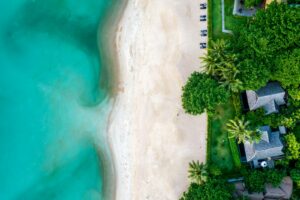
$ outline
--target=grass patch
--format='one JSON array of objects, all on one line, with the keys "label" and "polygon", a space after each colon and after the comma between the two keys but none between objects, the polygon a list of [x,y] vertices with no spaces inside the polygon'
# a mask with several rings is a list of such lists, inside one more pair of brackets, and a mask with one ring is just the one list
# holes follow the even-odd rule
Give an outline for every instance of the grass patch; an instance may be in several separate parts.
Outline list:
[{"label": "grass patch", "polygon": [[235,168],[239,168],[241,167],[241,163],[240,156],[237,143],[235,139],[233,138],[229,138],[229,143],[231,151],[233,161]]},{"label": "grass patch", "polygon": [[247,17],[237,16],[233,15],[234,0],[224,0],[225,9],[224,7],[225,15],[225,28],[228,30],[232,30],[237,26],[244,24],[247,22]]},{"label": "grass patch", "polygon": [[[209,39],[213,39],[214,40],[224,38],[224,39],[230,37],[230,34],[224,33],[222,31],[222,11],[221,0],[208,0],[208,23]],[[247,22],[247,17],[234,16],[232,13],[233,12],[234,0],[224,0],[225,8],[225,28],[229,30],[232,30],[235,26],[240,25]]]},{"label": "grass patch", "polygon": [[209,123],[208,148],[207,154],[208,152],[208,162],[221,168],[223,171],[228,172],[232,171],[235,167],[234,158],[233,158],[227,133],[226,128],[226,124],[228,120],[234,118],[235,114],[234,108],[230,100],[227,105],[219,106],[216,110],[216,114],[210,117]]},{"label": "grass patch", "polygon": [[221,5],[221,0],[208,0],[208,17],[209,15],[208,21],[211,27],[211,31],[209,28],[210,39],[216,40],[217,39],[224,38],[228,37],[228,34],[222,33],[222,24]]}]

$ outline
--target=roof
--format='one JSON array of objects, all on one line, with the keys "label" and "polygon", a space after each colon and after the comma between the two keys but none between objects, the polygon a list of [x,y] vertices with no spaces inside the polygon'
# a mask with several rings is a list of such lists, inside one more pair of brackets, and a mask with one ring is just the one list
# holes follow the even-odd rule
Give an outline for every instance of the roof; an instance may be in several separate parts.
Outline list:
[{"label": "roof", "polygon": [[284,154],[282,150],[283,148],[283,144],[281,140],[280,139],[280,135],[279,131],[273,132],[272,132],[270,127],[268,126],[264,126],[260,128],[260,130],[262,135],[261,139],[258,143],[246,141],[244,142],[244,146],[246,157],[247,162],[254,160],[265,159],[271,157],[269,158],[280,156]]},{"label": "roof", "polygon": [[264,87],[263,87],[256,91],[251,90],[247,90],[246,93],[247,98],[250,111],[251,110],[255,110],[255,109],[263,107],[267,114],[278,112],[278,107],[281,105],[287,104],[286,103],[284,99],[285,95],[285,92],[278,82],[270,82]]}]

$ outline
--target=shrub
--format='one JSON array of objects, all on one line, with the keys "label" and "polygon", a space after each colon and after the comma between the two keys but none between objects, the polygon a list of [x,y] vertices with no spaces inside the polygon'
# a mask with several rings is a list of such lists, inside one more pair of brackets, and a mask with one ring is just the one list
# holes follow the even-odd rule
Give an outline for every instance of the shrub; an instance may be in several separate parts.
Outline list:
[{"label": "shrub", "polygon": [[300,189],[300,169],[292,169],[290,172],[291,177],[294,182],[296,183],[297,187],[299,187]]},{"label": "shrub", "polygon": [[263,192],[265,187],[266,182],[267,183],[271,184],[275,187],[279,186],[283,178],[286,174],[285,171],[275,170],[277,169],[274,169],[270,170],[266,170],[262,171],[258,170],[250,170],[245,173],[244,174],[245,183],[247,188],[250,192]]},{"label": "shrub", "polygon": [[265,178],[264,173],[258,170],[250,170],[252,171],[248,171],[248,173],[244,176],[246,188],[251,192],[262,192],[264,190],[265,182]]},{"label": "shrub", "polygon": [[284,171],[280,171],[275,169],[271,170],[269,170],[265,171],[266,182],[271,184],[275,187],[277,187],[281,184],[282,180],[286,174]]},{"label": "shrub", "polygon": [[294,134],[291,133],[285,136],[286,146],[286,158],[289,160],[295,160],[299,159],[300,155],[300,144],[297,140]]},{"label": "shrub", "polygon": [[183,196],[179,199],[182,200],[229,200],[233,199],[232,195],[233,187],[224,180],[211,178],[205,183],[201,185],[193,183],[190,185],[187,191],[183,193]]}]

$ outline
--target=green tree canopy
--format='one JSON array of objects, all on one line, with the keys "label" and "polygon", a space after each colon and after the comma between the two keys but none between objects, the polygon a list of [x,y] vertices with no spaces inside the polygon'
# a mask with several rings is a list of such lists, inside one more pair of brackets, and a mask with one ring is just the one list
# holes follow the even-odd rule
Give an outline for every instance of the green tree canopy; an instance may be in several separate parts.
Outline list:
[{"label": "green tree canopy", "polygon": [[183,195],[180,200],[229,200],[233,199],[232,194],[233,189],[231,185],[230,185],[224,180],[212,178],[208,179],[206,183],[201,185],[194,183],[191,184],[188,189]]},{"label": "green tree canopy", "polygon": [[229,97],[229,92],[223,87],[218,84],[216,80],[212,79],[209,75],[197,72],[194,72],[190,77],[187,82],[183,89],[182,101],[183,107],[187,113],[195,115],[203,113],[206,109],[209,112],[213,112],[216,106],[225,102],[226,102]]},{"label": "green tree canopy", "polygon": [[[293,49],[299,48],[300,42],[300,28],[299,24],[300,18],[300,11],[296,8],[292,8],[285,4],[281,4],[273,2],[265,9],[258,10],[255,16],[249,19],[247,23],[240,26],[234,30],[234,35],[231,42],[234,51],[238,58],[239,65],[238,66],[239,73],[238,78],[243,82],[245,89],[257,89],[273,78],[271,74],[274,74],[276,68],[281,69],[281,67],[286,69],[285,74],[287,73],[290,68],[294,71],[298,68],[295,66],[288,65],[297,63],[298,59],[297,60],[298,55],[297,51],[289,56],[285,55],[287,51],[294,52]],[[293,77],[284,77],[280,75],[276,75],[276,79],[281,78],[283,82],[290,83],[295,76],[298,77],[299,71],[293,75]],[[284,62],[293,57],[293,59],[287,63]],[[281,54],[280,58],[277,57]],[[298,80],[294,80],[295,83]]]},{"label": "green tree canopy", "polygon": [[286,175],[286,172],[284,171],[280,171],[276,169],[270,169],[272,170],[267,170],[263,173],[265,174],[265,179],[266,183],[270,183],[271,184],[275,187],[277,187],[281,184],[282,180]]},{"label": "green tree canopy", "polygon": [[280,81],[283,86],[285,87],[289,86],[293,86],[296,88],[300,87],[299,86],[300,80],[300,48],[296,49],[295,48],[292,52],[288,52],[282,55],[277,58],[275,64],[275,68],[274,79]]},{"label": "green tree canopy", "polygon": [[297,140],[295,135],[291,133],[285,136],[286,146],[286,158],[289,160],[296,160],[300,158],[300,144]]},{"label": "green tree canopy", "polygon": [[238,65],[239,74],[237,75],[239,80],[240,79],[243,83],[243,87],[245,90],[250,89],[255,90],[265,86],[270,79],[271,77],[271,71],[267,68],[261,63],[254,60],[248,59],[244,59],[246,60],[241,61]]},{"label": "green tree canopy", "polygon": [[264,171],[256,170],[249,170],[244,173],[244,177],[246,188],[251,192],[261,192],[264,190],[266,182],[267,183],[271,184],[275,187],[279,186],[282,180],[286,174],[285,171],[275,170],[277,169],[273,169],[271,170],[262,170]]}]

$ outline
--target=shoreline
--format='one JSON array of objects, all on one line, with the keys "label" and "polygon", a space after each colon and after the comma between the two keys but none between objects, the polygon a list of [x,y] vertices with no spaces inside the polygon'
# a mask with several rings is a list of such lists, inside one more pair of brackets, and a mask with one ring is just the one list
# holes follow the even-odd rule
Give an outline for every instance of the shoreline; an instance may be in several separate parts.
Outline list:
[{"label": "shoreline", "polygon": [[199,5],[200,1],[189,0],[179,3],[169,0],[162,2],[157,1],[150,3],[146,0],[129,0],[118,23],[115,40],[112,46],[115,50],[116,63],[117,67],[114,72],[117,79],[113,88],[113,107],[108,120],[109,124],[107,128],[108,139],[112,157],[115,176],[115,195],[113,199],[127,200],[138,199],[168,200],[179,198],[188,185],[187,173],[188,169],[188,162],[195,160],[206,161],[207,115],[203,115],[195,117],[185,114],[181,106],[181,88],[191,73],[200,69],[200,58],[207,50],[200,50],[198,45],[201,40],[199,33],[200,28],[208,28],[199,22]]},{"label": "shoreline", "polygon": [[[120,20],[123,14],[127,4],[127,0],[117,1],[113,3],[113,6],[106,11],[105,15],[105,19],[99,23],[98,33],[97,34],[98,40],[99,56],[103,62],[104,66],[101,72],[102,76],[100,79],[100,85],[106,85],[108,92],[108,98],[112,105],[107,118],[107,125],[109,123],[117,92],[116,93],[116,88],[118,77],[118,60],[114,57],[116,50],[115,43],[116,31]],[[101,161],[102,169],[101,171],[103,183],[102,192],[103,199],[115,199],[116,181],[114,162],[114,154],[111,147],[111,143],[108,138],[108,132],[107,132],[109,125],[106,128],[106,132],[104,136],[108,150],[99,149],[98,154]],[[110,81],[108,85],[106,81]],[[109,51],[102,51],[106,49]]]}]

